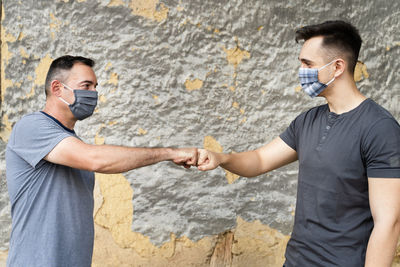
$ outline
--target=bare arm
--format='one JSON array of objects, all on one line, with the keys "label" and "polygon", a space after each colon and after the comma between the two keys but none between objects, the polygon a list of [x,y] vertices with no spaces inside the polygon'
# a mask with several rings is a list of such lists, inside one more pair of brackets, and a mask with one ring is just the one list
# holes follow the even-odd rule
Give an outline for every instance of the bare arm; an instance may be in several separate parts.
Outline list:
[{"label": "bare arm", "polygon": [[229,171],[244,177],[253,177],[278,168],[297,160],[297,152],[287,145],[281,138],[277,137],[268,144],[256,150],[238,153],[230,154],[216,153],[202,149],[199,150],[199,154],[198,169],[204,171],[213,169],[220,166]]},{"label": "bare arm", "polygon": [[61,141],[45,158],[45,160],[58,164],[80,169],[88,170],[103,173],[119,173],[167,160],[171,160],[180,165],[195,165],[197,161],[197,149],[191,148],[182,149],[166,148],[141,148],[105,145],[93,145],[87,144],[74,137],[68,137]]},{"label": "bare arm", "polygon": [[369,188],[369,194],[370,206],[374,222],[374,227],[370,237],[367,249],[365,267],[376,267],[374,266],[388,267],[392,266],[392,264],[400,232],[400,179],[392,178],[368,178]]}]

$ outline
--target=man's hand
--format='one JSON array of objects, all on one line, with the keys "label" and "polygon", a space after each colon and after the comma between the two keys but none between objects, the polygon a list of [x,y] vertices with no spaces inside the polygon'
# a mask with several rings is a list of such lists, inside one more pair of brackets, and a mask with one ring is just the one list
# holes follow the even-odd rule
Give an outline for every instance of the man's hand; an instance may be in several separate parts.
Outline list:
[{"label": "man's hand", "polygon": [[174,149],[174,156],[172,160],[175,164],[183,166],[186,168],[190,168],[192,166],[197,166],[198,158],[198,152],[197,148],[177,148],[179,149]]},{"label": "man's hand", "polygon": [[199,154],[198,159],[197,165],[199,170],[204,171],[206,171],[214,169],[218,167],[221,163],[220,154],[221,156],[221,154],[213,152],[203,149],[198,149]]}]

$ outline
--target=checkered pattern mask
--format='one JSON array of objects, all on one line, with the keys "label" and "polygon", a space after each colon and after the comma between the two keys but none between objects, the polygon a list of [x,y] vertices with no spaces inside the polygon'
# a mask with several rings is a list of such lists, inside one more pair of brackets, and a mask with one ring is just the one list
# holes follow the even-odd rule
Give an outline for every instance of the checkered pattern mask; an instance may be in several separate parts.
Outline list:
[{"label": "checkered pattern mask", "polygon": [[318,71],[335,62],[335,60],[334,60],[318,69],[308,68],[300,68],[299,71],[299,77],[302,89],[311,97],[314,98],[314,97],[319,95],[328,85],[334,81],[335,77],[332,78],[329,82],[325,84],[320,82],[318,79]]}]

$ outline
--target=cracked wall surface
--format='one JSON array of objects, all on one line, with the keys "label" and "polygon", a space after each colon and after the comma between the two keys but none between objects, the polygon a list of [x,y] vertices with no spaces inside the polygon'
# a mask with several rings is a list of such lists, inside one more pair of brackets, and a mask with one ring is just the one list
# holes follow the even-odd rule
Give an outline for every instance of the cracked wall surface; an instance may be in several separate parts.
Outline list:
[{"label": "cracked wall surface", "polygon": [[[300,112],[324,102],[310,99],[302,92],[297,79],[299,45],[294,40],[295,28],[336,18],[349,20],[358,28],[364,41],[354,77],[362,93],[380,103],[400,121],[400,78],[398,74],[400,50],[399,16],[400,4],[398,0],[376,1],[301,1],[287,0],[283,1],[173,0],[58,0],[54,1],[8,0],[2,2],[1,33],[0,208],[0,263],[6,259],[10,229],[10,209],[5,178],[4,150],[14,124],[24,114],[42,109],[44,105],[44,78],[51,61],[64,54],[81,55],[96,60],[95,70],[99,83],[99,103],[92,117],[77,125],[76,132],[87,143],[138,146],[204,147],[214,151],[232,153],[258,148],[279,135]],[[96,174],[95,205],[95,219],[96,231],[93,266],[281,266],[286,242],[290,235],[293,221],[297,180],[297,163],[255,178],[245,179],[220,168],[204,174],[193,169],[186,170],[167,162],[116,175]],[[400,266],[400,250],[393,265]]]}]

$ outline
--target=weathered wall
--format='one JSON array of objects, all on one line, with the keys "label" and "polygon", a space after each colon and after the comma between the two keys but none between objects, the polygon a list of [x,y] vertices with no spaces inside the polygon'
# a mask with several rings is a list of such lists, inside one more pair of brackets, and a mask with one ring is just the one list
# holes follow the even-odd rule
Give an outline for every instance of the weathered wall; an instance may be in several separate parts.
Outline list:
[{"label": "weathered wall", "polygon": [[[44,78],[51,60],[65,54],[82,55],[95,59],[99,86],[100,101],[94,116],[77,125],[77,133],[89,143],[140,146],[189,146],[206,147],[215,151],[234,152],[257,148],[281,133],[298,113],[323,102],[311,99],[299,90],[297,77],[299,45],[294,42],[294,30],[300,26],[337,18],[349,20],[358,27],[364,41],[355,78],[361,91],[389,110],[400,120],[400,86],[399,67],[400,45],[400,2],[396,0],[283,1],[173,0],[60,0],[56,1],[8,0],[2,2],[1,41],[0,218],[0,262],[6,257],[10,227],[10,210],[5,179],[4,151],[12,126],[23,114],[41,109],[44,104]],[[297,164],[251,179],[240,178],[221,169],[205,173],[179,168],[170,163],[161,163],[118,175],[96,175],[96,235],[93,266],[282,266],[284,248],[293,224],[297,173]]]}]

